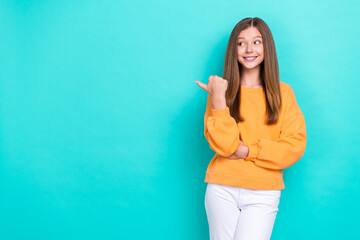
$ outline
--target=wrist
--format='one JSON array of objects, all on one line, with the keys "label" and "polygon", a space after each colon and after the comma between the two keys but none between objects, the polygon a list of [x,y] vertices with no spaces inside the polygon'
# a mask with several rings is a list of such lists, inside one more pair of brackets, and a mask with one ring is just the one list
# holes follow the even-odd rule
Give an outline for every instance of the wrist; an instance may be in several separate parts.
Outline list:
[{"label": "wrist", "polygon": [[224,95],[213,95],[212,98],[212,108],[215,109],[222,109],[226,108],[226,99]]},{"label": "wrist", "polygon": [[244,145],[245,149],[244,159],[248,157],[249,151],[249,147],[246,145]]},{"label": "wrist", "polygon": [[240,150],[241,156],[239,157],[244,159],[247,158],[249,150],[248,146],[246,145],[241,145],[241,152]]}]

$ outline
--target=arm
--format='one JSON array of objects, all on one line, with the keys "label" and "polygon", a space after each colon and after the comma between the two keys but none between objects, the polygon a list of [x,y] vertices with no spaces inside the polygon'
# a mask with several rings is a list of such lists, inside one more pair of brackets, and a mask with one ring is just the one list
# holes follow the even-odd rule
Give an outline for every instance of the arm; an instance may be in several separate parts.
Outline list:
[{"label": "arm", "polygon": [[224,104],[225,108],[217,109],[216,105],[222,105],[220,104],[216,104],[212,105],[212,100],[210,94],[208,94],[207,99],[207,103],[206,110],[204,118],[204,134],[206,138],[209,143],[211,149],[215,151],[218,154],[227,157],[232,155],[237,149],[240,144],[239,130],[235,119],[231,117],[229,108]]},{"label": "arm", "polygon": [[249,153],[245,160],[254,161],[254,164],[261,167],[280,170],[281,169],[288,168],[300,159],[301,159],[305,151],[307,138],[306,133],[306,128],[304,116],[299,107],[296,101],[295,95],[291,87],[289,87],[284,110],[284,117],[279,138],[275,140],[265,139],[259,139],[254,143],[249,145]]}]

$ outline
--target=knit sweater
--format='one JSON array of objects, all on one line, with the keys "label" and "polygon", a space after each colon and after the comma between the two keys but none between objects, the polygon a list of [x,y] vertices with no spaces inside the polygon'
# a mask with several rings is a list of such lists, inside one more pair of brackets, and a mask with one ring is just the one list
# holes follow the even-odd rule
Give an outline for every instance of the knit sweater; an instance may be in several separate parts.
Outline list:
[{"label": "knit sweater", "polygon": [[[210,147],[215,153],[207,168],[204,182],[220,184],[251,189],[276,190],[280,190],[285,188],[283,180],[283,169],[290,167],[296,162],[301,159],[305,151],[307,138],[306,135],[306,128],[304,116],[297,103],[294,92],[290,85],[280,81],[280,92],[282,103],[277,123],[273,125],[266,125],[266,101],[263,87],[257,88],[248,88],[241,86],[241,97],[240,112],[245,121],[236,123],[235,119],[230,114],[229,107],[222,109],[212,109],[211,94],[207,95],[207,105],[204,120],[204,134],[208,142]],[[230,159],[226,158],[232,155],[236,150],[240,144],[240,140],[250,149],[247,158]]]}]

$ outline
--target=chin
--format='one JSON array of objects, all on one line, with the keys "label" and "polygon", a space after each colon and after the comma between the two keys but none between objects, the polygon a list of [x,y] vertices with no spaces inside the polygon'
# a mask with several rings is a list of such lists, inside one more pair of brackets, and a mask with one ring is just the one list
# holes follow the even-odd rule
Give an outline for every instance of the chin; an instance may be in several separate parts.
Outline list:
[{"label": "chin", "polygon": [[260,67],[261,64],[252,65],[242,64],[244,63],[241,64],[243,68],[249,69],[253,69],[259,67]]}]

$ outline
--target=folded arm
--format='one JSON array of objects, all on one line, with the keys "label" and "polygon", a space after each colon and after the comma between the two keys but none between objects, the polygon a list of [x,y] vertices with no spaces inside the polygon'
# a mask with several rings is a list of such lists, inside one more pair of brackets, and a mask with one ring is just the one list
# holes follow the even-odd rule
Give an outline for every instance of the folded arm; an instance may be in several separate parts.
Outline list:
[{"label": "folded arm", "polygon": [[289,87],[287,95],[284,112],[284,117],[279,138],[274,140],[266,139],[257,139],[255,143],[249,145],[249,153],[246,160],[254,161],[254,164],[261,167],[273,169],[283,169],[289,167],[302,158],[305,151],[307,140],[305,118],[298,105],[293,90]]}]

